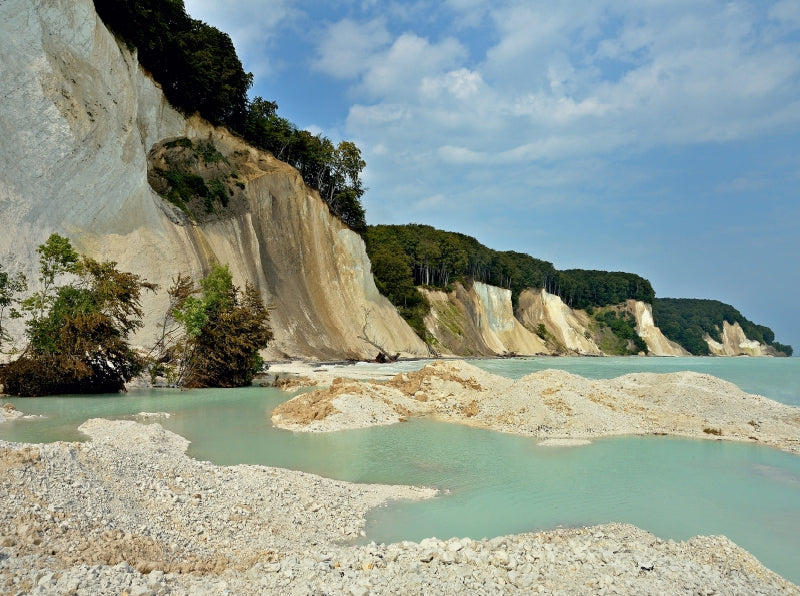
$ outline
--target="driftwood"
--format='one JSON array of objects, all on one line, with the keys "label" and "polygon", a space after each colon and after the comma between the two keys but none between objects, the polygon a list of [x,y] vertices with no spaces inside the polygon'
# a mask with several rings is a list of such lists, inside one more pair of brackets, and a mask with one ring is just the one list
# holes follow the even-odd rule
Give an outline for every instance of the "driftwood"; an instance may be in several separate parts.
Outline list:
[{"label": "driftwood", "polygon": [[365,307],[361,307],[364,312],[364,324],[362,328],[362,335],[356,336],[378,350],[378,354],[373,360],[373,362],[382,363],[394,362],[398,360],[400,355],[399,353],[392,354],[387,350],[373,338],[369,334],[368,330],[369,324],[369,317],[373,311]]}]

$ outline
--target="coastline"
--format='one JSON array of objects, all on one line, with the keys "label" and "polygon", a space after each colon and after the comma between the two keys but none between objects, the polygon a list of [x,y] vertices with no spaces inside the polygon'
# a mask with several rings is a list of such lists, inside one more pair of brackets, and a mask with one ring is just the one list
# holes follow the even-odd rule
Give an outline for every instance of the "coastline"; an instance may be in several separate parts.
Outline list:
[{"label": "coastline", "polygon": [[154,424],[93,419],[80,426],[90,442],[29,445],[0,442],[0,470],[5,478],[0,488],[5,506],[0,513],[0,585],[5,593],[148,594],[209,593],[213,594],[310,593],[357,594],[494,592],[594,593],[601,591],[628,593],[739,593],[800,594],[800,589],[764,567],[754,557],[722,536],[698,537],[682,542],[664,541],[633,526],[620,524],[564,529],[478,540],[464,538],[434,539],[385,545],[352,545],[362,534],[366,511],[393,499],[433,498],[434,490],[415,487],[349,484],[295,471],[249,465],[225,467],[191,459],[184,453],[189,441]]},{"label": "coastline", "polygon": [[437,360],[416,371],[383,376],[376,381],[367,371],[347,370],[348,379],[339,377],[341,370],[315,369],[297,362],[286,368],[275,367],[277,373],[297,375],[298,383],[319,388],[289,400],[273,411],[272,420],[275,425],[292,431],[325,432],[402,422],[410,416],[430,416],[443,421],[474,426],[543,439],[580,440],[623,435],[668,435],[684,437],[759,443],[800,455],[800,409],[740,390],[736,385],[710,375],[691,372],[667,373],[632,373],[612,379],[591,380],[560,370],[545,370],[514,380],[487,372],[461,360]]}]

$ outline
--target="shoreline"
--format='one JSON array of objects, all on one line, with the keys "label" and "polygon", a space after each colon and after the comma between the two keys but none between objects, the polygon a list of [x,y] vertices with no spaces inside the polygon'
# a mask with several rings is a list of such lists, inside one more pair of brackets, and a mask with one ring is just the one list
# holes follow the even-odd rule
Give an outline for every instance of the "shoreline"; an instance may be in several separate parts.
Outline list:
[{"label": "shoreline", "polygon": [[272,416],[273,424],[284,429],[301,432],[333,432],[346,429],[399,423],[413,416],[430,416],[442,421],[479,427],[546,440],[583,440],[624,435],[660,435],[757,443],[800,455],[800,409],[740,390],[736,385],[710,375],[691,372],[667,373],[630,373],[616,378],[591,380],[565,371],[548,369],[514,380],[487,372],[461,360],[437,360],[415,371],[376,376],[373,371],[318,370],[296,363],[276,373],[296,375],[292,387],[305,386],[318,388],[297,396],[274,409]]},{"label": "shoreline", "polygon": [[662,540],[629,524],[617,524],[552,530],[487,539],[451,538],[389,544],[348,545],[362,536],[366,512],[394,498],[432,498],[436,491],[418,487],[350,484],[300,472],[252,465],[216,466],[186,456],[187,440],[155,424],[91,419],[79,427],[91,439],[85,443],[19,444],[0,442],[1,493],[5,505],[0,514],[0,591],[11,593],[146,594],[211,593],[215,594],[308,593],[352,594],[435,593],[595,593],[604,589],[624,593],[675,593],[692,592],[800,594],[799,588],[766,568],[751,555],[724,537],[697,537],[681,542]]}]

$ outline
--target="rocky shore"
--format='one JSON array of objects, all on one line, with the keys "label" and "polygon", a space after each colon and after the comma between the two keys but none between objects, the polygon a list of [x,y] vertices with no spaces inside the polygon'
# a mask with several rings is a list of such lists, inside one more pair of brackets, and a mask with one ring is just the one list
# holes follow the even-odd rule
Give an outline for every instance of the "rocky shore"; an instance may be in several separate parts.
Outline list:
[{"label": "rocky shore", "polygon": [[[16,419],[24,417],[23,413],[16,409],[14,405],[10,403],[6,403],[0,407],[0,423],[10,420]],[[2,395],[0,392],[0,396]]]},{"label": "rocky shore", "polygon": [[800,589],[762,566],[755,558],[724,537],[699,537],[683,542],[664,541],[630,525],[614,524],[476,540],[466,538],[428,539],[415,543],[354,545],[362,533],[366,511],[391,499],[433,498],[433,490],[413,487],[348,484],[294,471],[248,465],[221,467],[186,457],[187,440],[154,424],[93,419],[80,426],[91,438],[90,442],[29,445],[0,442],[0,594],[127,594],[131,596],[178,594],[461,594],[466,593],[641,594],[800,594]]},{"label": "rocky shore", "polygon": [[608,380],[591,380],[560,370],[547,370],[530,374],[516,381],[487,372],[463,361],[435,361],[417,371],[399,374],[386,380],[330,378],[330,372],[312,373],[303,383],[330,383],[327,387],[299,395],[276,408],[272,416],[273,424],[294,431],[324,432],[401,422],[411,416],[432,416],[445,421],[484,427],[506,432],[552,440],[583,440],[614,435],[655,434],[754,442],[800,454],[800,409],[744,392],[730,382],[705,374],[682,372],[665,374],[635,373]]}]

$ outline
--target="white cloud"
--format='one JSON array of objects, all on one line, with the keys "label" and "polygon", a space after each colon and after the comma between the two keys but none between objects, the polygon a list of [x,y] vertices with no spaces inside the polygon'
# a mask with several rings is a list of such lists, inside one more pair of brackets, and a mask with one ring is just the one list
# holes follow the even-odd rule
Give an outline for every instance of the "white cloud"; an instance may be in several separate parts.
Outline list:
[{"label": "white cloud", "polygon": [[485,153],[480,153],[464,147],[458,147],[449,145],[445,145],[439,148],[438,152],[441,158],[446,162],[453,164],[469,164],[486,163],[489,156]]},{"label": "white cloud", "polygon": [[436,77],[426,77],[422,79],[420,86],[420,94],[427,99],[440,99],[444,93],[460,101],[465,101],[476,96],[484,88],[484,83],[479,73],[462,68]]},{"label": "white cloud", "polygon": [[521,98],[512,105],[513,114],[528,116],[534,123],[555,125],[569,123],[576,119],[591,116],[600,117],[616,108],[595,97],[591,97],[577,102],[573,99],[568,97],[555,97],[545,94],[532,94]]},{"label": "white cloud", "polygon": [[454,38],[446,38],[437,43],[432,43],[427,39],[410,32],[403,33],[392,38],[387,30],[385,20],[381,18],[360,23],[347,18],[328,25],[317,46],[315,58],[311,64],[314,69],[337,78],[355,80],[353,88],[355,93],[371,100],[387,100],[392,102],[414,95],[426,77],[438,76],[444,71],[459,64],[465,54],[463,46]]},{"label": "white cloud", "polygon": [[317,47],[317,57],[312,63],[312,67],[333,77],[347,79],[355,77],[367,70],[374,61],[374,54],[391,40],[383,19],[377,19],[364,23],[357,23],[348,18],[330,25],[325,31]]},{"label": "white cloud", "polygon": [[398,97],[409,98],[414,96],[423,79],[427,76],[435,75],[458,64],[465,52],[462,46],[455,39],[446,39],[439,43],[433,45],[426,39],[410,33],[404,33],[398,37],[387,51],[375,56],[370,67],[365,73],[359,89],[369,98],[387,98],[395,102]]}]

